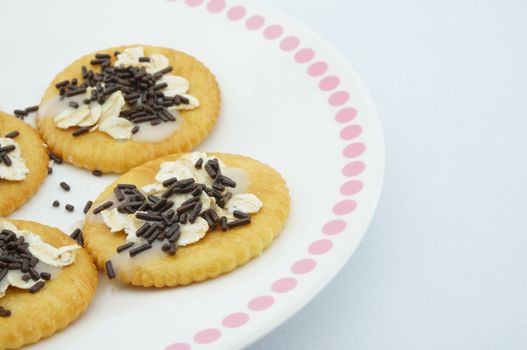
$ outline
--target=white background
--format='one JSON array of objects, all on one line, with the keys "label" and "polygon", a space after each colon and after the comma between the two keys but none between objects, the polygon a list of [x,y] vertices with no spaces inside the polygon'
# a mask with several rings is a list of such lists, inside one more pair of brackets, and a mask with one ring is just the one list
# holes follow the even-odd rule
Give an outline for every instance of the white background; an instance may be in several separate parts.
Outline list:
[{"label": "white background", "polygon": [[387,163],[384,191],[373,223],[355,255],[338,276],[316,299],[288,322],[253,346],[251,350],[274,349],[527,349],[527,107],[527,1],[377,1],[267,0],[323,36],[352,63],[373,95],[385,131]]}]

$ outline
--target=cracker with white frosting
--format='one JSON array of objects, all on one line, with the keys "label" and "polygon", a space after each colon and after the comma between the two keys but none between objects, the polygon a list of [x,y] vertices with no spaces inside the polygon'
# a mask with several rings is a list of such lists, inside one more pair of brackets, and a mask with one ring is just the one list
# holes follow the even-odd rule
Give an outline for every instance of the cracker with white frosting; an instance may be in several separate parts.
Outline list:
[{"label": "cracker with white frosting", "polygon": [[69,66],[52,81],[40,103],[37,120],[39,130],[53,152],[69,162],[80,167],[110,172],[122,173],[148,160],[167,154],[187,151],[199,144],[208,134],[215,122],[219,112],[220,102],[219,87],[213,74],[200,62],[193,57],[176,50],[145,45],[115,47],[82,57]]},{"label": "cracker with white frosting", "polygon": [[[0,317],[0,349],[9,348],[16,348],[36,342],[66,327],[84,312],[93,298],[96,289],[98,276],[91,258],[85,250],[80,248],[73,240],[59,230],[33,222],[17,220],[0,220],[0,241],[12,234],[19,239],[23,238],[33,259],[38,259],[37,265],[31,266],[26,273],[19,270],[10,270],[0,281],[0,306],[4,311],[4,317]],[[0,245],[0,249],[6,249],[7,249],[3,240]],[[39,276],[33,276],[36,270]]]},{"label": "cracker with white frosting", "polygon": [[44,180],[48,173],[48,155],[42,141],[36,132],[28,125],[21,120],[0,111],[0,216],[6,216],[24,204],[38,189]]},{"label": "cracker with white frosting", "polygon": [[[95,201],[92,212],[87,216],[84,227],[85,244],[95,257],[99,267],[107,270],[109,276],[134,285],[163,287],[181,285],[204,280],[230,271],[261,253],[279,233],[287,217],[289,208],[289,195],[285,182],[274,169],[253,159],[237,155],[195,152],[159,158],[133,169],[119,178]],[[213,173],[220,170],[220,176]]]}]

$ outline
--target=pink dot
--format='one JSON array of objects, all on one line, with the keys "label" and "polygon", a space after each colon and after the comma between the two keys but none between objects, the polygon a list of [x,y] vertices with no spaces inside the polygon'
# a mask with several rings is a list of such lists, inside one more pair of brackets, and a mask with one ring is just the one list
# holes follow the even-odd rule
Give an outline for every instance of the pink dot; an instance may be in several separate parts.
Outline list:
[{"label": "pink dot", "polygon": [[218,329],[212,328],[208,328],[210,329],[205,329],[198,332],[194,337],[194,341],[199,344],[206,344],[211,343],[215,341],[220,338],[222,332]]},{"label": "pink dot", "polygon": [[356,143],[352,143],[345,147],[343,151],[343,155],[348,158],[353,158],[358,156],[362,154],[365,150],[365,145],[362,143],[358,142]]},{"label": "pink dot", "polygon": [[253,310],[254,311],[261,311],[266,309],[270,307],[274,304],[274,298],[270,296],[266,295],[265,295],[254,298],[250,301],[248,305],[249,309]]},{"label": "pink dot", "polygon": [[165,348],[165,350],[189,350],[191,349],[191,345],[186,343],[183,343],[179,342],[181,343],[176,343],[172,344]]},{"label": "pink dot", "polygon": [[303,259],[294,263],[291,268],[291,271],[296,274],[305,274],[313,270],[316,266],[316,261],[312,259]]},{"label": "pink dot", "polygon": [[295,288],[296,287],[298,282],[295,278],[289,278],[283,278],[278,280],[274,282],[271,288],[273,292],[279,293],[283,293],[288,292]]},{"label": "pink dot", "polygon": [[332,249],[333,245],[332,241],[327,239],[323,239],[316,241],[311,244],[308,249],[309,253],[315,255],[320,255],[325,253]]},{"label": "pink dot", "polygon": [[265,21],[263,17],[258,15],[254,15],[256,16],[252,16],[246,20],[246,27],[251,30],[255,30],[261,28],[264,24]]},{"label": "pink dot", "polygon": [[249,319],[249,315],[247,313],[239,312],[238,313],[234,313],[227,316],[223,319],[222,323],[225,327],[230,328],[235,328],[240,327],[247,323]]},{"label": "pink dot", "polygon": [[337,122],[343,123],[348,122],[352,120],[356,117],[357,113],[356,109],[349,107],[351,108],[345,108],[341,110],[336,114],[335,118]]},{"label": "pink dot", "polygon": [[327,235],[335,235],[341,233],[346,227],[347,226],[345,221],[337,219],[326,223],[322,228],[322,232]]},{"label": "pink dot", "polygon": [[225,1],[223,0],[210,0],[207,6],[207,10],[212,13],[217,13],[223,11],[226,6]]},{"label": "pink dot", "polygon": [[333,89],[337,87],[340,83],[340,78],[336,76],[327,76],[321,80],[319,84],[319,88],[324,91],[328,91]]},{"label": "pink dot", "polygon": [[359,125],[350,125],[341,130],[340,134],[340,138],[346,140],[351,140],[355,138],[360,135],[362,131],[362,127]]},{"label": "pink dot", "polygon": [[290,51],[294,49],[299,46],[300,41],[298,37],[292,36],[291,36],[284,38],[280,43],[280,48],[285,51]]},{"label": "pink dot", "polygon": [[315,55],[315,53],[313,49],[309,48],[302,48],[304,49],[300,49],[295,55],[295,61],[299,63],[304,63],[309,61],[313,59]]},{"label": "pink dot", "polygon": [[352,212],[356,209],[357,205],[356,201],[350,200],[344,200],[342,201],[337,203],[333,208],[333,212],[337,215],[344,215],[348,214]]},{"label": "pink dot", "polygon": [[341,194],[346,195],[353,195],[361,191],[363,187],[363,185],[362,181],[358,180],[352,180],[343,184],[340,189]]},{"label": "pink dot", "polygon": [[343,168],[342,172],[345,176],[352,177],[358,175],[363,172],[365,168],[365,164],[363,162],[359,161],[355,161],[348,164]]},{"label": "pink dot", "polygon": [[272,40],[277,38],[281,36],[283,32],[283,28],[279,25],[270,25],[272,26],[268,26],[264,31],[264,37],[267,39]]},{"label": "pink dot", "polygon": [[187,0],[185,1],[188,6],[196,7],[197,6],[201,5],[204,1],[205,0]]},{"label": "pink dot", "polygon": [[244,7],[240,6],[234,6],[228,10],[227,15],[228,19],[235,21],[242,19],[245,15],[246,14],[246,10]]},{"label": "pink dot", "polygon": [[344,91],[339,91],[334,93],[329,97],[328,102],[331,106],[340,106],[347,102],[350,98],[349,93],[348,93]]},{"label": "pink dot", "polygon": [[323,74],[327,71],[328,67],[327,63],[326,63],[322,61],[316,61],[309,66],[307,71],[309,75],[315,77],[315,76],[319,76]]}]

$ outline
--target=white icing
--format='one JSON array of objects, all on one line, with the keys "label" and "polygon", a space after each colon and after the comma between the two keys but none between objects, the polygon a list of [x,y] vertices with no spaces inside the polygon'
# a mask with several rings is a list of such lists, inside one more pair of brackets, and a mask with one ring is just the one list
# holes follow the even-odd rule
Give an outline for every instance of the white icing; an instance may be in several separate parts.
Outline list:
[{"label": "white icing", "polygon": [[[102,105],[95,101],[85,105],[83,100],[91,96],[92,87],[88,88],[85,94],[64,99],[57,98],[50,101],[40,108],[39,116],[53,115],[55,124],[58,128],[67,129],[73,127],[91,127],[90,132],[98,130],[107,134],[117,140],[134,140],[142,142],[160,141],[169,137],[179,128],[180,124],[177,110],[187,110],[199,107],[199,100],[188,93],[190,84],[184,77],[166,74],[158,81],[169,85],[161,91],[168,97],[179,95],[188,99],[188,103],[170,107],[168,111],[176,117],[176,122],[165,122],[155,126],[145,123],[141,124],[139,130],[136,134],[131,134],[135,124],[124,118],[119,117],[121,111],[126,110],[126,104],[121,91],[114,92]],[[150,54],[150,62],[140,62],[139,58],[144,57],[144,48],[139,46],[126,49],[117,56],[114,66],[127,66],[144,67],[148,73],[153,74],[169,66],[169,59],[161,54]],[[80,106],[75,109],[68,104],[73,101]]]},{"label": "white icing", "polygon": [[[0,231],[7,230],[14,232],[18,238],[22,236],[29,245],[28,249],[32,255],[39,259],[39,263],[35,267],[38,272],[49,272],[53,276],[60,272],[60,268],[70,265],[75,261],[75,256],[73,252],[81,247],[77,245],[73,245],[57,248],[44,242],[41,237],[27,230],[20,230],[14,225],[7,221],[0,221]],[[0,283],[0,298],[5,295],[8,287],[11,286],[23,289],[30,289],[37,281],[31,279],[25,282],[21,277],[25,274],[18,270],[9,270],[7,275]]]},{"label": "white icing", "polygon": [[255,213],[259,211],[263,204],[258,197],[253,194],[247,193],[243,193],[241,194],[236,194],[226,203],[225,208],[229,210],[229,212],[233,212],[237,210],[247,213]]},{"label": "white icing", "polygon": [[[142,187],[141,190],[147,195],[151,194],[156,195],[166,190],[160,183],[174,177],[180,180],[192,178],[197,182],[212,186],[212,180],[203,167],[197,170],[194,165],[199,159],[203,159],[203,165],[216,157],[209,157],[206,153],[194,152],[182,156],[176,161],[161,163],[159,172],[154,176],[157,182]],[[233,195],[230,201],[222,209],[217,205],[215,199],[202,192],[200,199],[202,206],[201,212],[212,208],[220,217],[225,216],[230,220],[234,220],[233,211],[238,210],[248,213],[257,213],[264,204],[254,194],[239,192]],[[118,212],[116,208],[110,208],[101,212],[104,223],[110,228],[111,232],[119,232],[124,231],[127,235],[127,241],[144,242],[142,238],[136,236],[135,232],[143,225],[144,221],[135,218],[135,214],[126,214]],[[181,224],[181,235],[177,245],[185,246],[197,242],[205,236],[209,228],[206,220],[199,217],[192,223]],[[247,175],[242,169],[228,168],[218,159],[222,171],[225,175],[232,174],[232,178],[237,184],[238,191],[245,191],[248,185]],[[177,208],[185,201],[191,198],[192,194],[175,194],[168,198],[174,202],[173,209]]]},{"label": "white icing", "polygon": [[15,149],[8,153],[8,158],[9,157],[12,163],[9,167],[3,162],[0,163],[0,179],[11,181],[20,181],[24,180],[29,172],[29,168],[28,168],[25,160],[22,156],[19,144],[13,139],[9,138],[0,138],[0,147],[4,147],[14,145]]}]

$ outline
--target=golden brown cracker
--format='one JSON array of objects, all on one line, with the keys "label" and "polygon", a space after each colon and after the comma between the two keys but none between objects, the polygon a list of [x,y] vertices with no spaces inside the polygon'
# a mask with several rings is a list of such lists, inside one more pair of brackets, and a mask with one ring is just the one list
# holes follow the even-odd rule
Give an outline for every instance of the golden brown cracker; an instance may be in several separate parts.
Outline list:
[{"label": "golden brown cracker", "polygon": [[6,216],[24,204],[38,189],[43,182],[47,175],[48,163],[48,155],[42,141],[34,129],[21,120],[13,116],[0,112],[0,137],[4,137],[8,133],[12,131],[19,131],[20,135],[13,139],[20,145],[22,157],[25,159],[29,172],[24,180],[20,181],[11,181],[0,179],[0,216]]},{"label": "golden brown cracker", "polygon": [[[201,240],[188,246],[179,247],[175,256],[169,256],[162,252],[144,264],[125,269],[118,269],[117,278],[122,282],[145,287],[160,287],[184,285],[205,280],[231,271],[259,255],[279,234],[288,216],[290,201],[289,193],[285,182],[279,173],[269,166],[247,157],[232,154],[210,153],[210,155],[220,158],[228,167],[235,167],[243,169],[247,172],[250,182],[247,192],[255,194],[263,203],[263,207],[257,214],[253,214],[251,224],[223,232],[216,230],[210,232]],[[104,269],[104,263],[114,255],[117,247],[124,244],[126,235],[122,232],[112,234],[106,225],[91,219],[87,219],[84,226],[85,245],[91,254],[96,258],[96,262],[100,269]],[[142,186],[153,182],[162,162],[177,160],[182,154],[167,156],[154,160],[133,169],[121,176],[98,197],[93,208],[103,203],[111,194],[117,183],[131,183]]]},{"label": "golden brown cracker", "polygon": [[[32,294],[25,290],[9,287],[5,296],[0,299],[0,305],[13,312],[10,317],[0,317],[0,350],[18,348],[36,342],[41,339],[47,337],[64,328],[76,319],[85,310],[92,300],[96,290],[98,275],[91,257],[83,248],[74,252],[76,258],[73,264],[62,268],[60,274],[48,281],[39,292]],[[28,230],[42,237],[44,241],[56,247],[75,244],[73,240],[58,229],[36,223],[36,222],[16,220],[7,220],[19,228]]]},{"label": "golden brown cracker", "polygon": [[[171,74],[182,76],[189,81],[190,85],[189,93],[197,98],[200,102],[200,106],[191,110],[181,110],[179,118],[181,123],[178,129],[169,137],[159,142],[117,141],[105,133],[97,131],[85,134],[78,138],[72,135],[73,128],[65,130],[56,127],[52,117],[39,115],[38,124],[38,129],[51,150],[66,161],[79,167],[106,172],[122,173],[149,160],[168,154],[189,151],[202,142],[211,130],[214,125],[219,113],[221,100],[219,86],[214,76],[206,66],[195,58],[185,53],[173,49],[143,45],[127,45],[97,51],[97,53],[107,53],[113,55],[114,51],[122,51],[127,47],[143,46],[145,55],[156,53],[166,55],[174,69]],[[63,80],[76,78],[81,81],[81,66],[90,67],[89,61],[94,57],[95,53],[91,53],[75,61],[55,77],[44,94],[40,106],[59,94],[54,84]],[[164,127],[162,122],[158,127]]]}]

